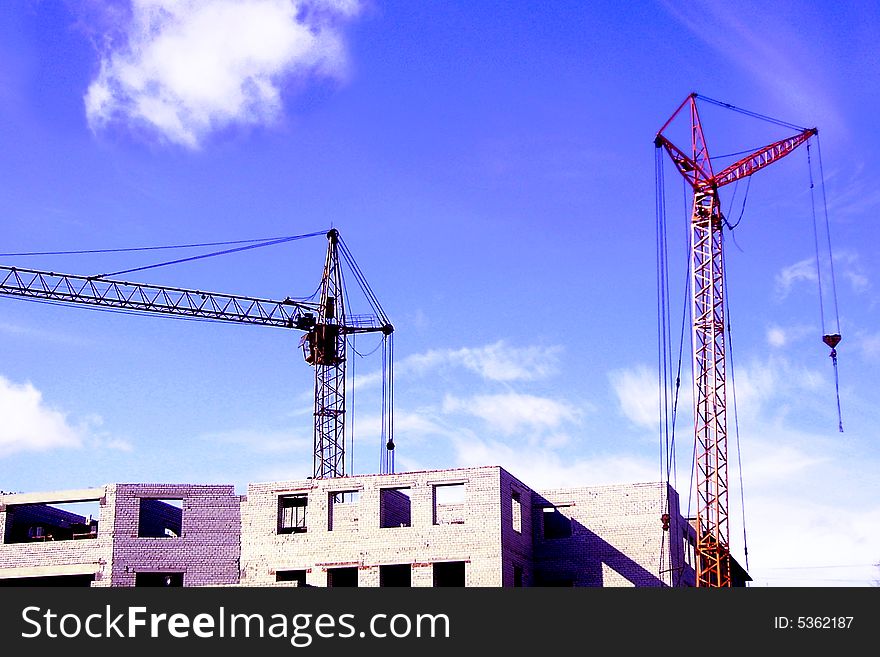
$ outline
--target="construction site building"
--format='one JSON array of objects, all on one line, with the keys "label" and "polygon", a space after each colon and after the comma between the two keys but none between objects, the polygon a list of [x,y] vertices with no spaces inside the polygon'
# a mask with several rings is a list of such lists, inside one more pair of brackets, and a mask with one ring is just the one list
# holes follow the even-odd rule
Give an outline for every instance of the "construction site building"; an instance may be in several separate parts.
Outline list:
[{"label": "construction site building", "polygon": [[[89,489],[0,495],[0,585],[167,586],[413,586],[525,587],[532,586],[694,586],[694,526],[681,514],[678,493],[665,482],[534,490],[499,466],[479,467],[248,484],[247,495],[237,495],[233,485],[149,484],[116,483]],[[95,514],[83,515],[68,510],[85,501],[94,504]],[[749,578],[734,560],[736,585],[743,585]]]}]

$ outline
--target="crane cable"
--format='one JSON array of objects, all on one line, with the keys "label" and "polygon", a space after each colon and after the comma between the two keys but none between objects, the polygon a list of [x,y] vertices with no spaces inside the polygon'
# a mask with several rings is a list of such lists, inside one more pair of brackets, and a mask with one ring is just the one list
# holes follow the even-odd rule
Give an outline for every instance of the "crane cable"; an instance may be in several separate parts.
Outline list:
[{"label": "crane cable", "polygon": [[[382,352],[382,412],[380,436],[381,441],[380,452],[380,473],[385,474],[394,474],[394,451],[393,392],[393,331],[383,331],[383,338],[381,342]],[[338,246],[343,259],[348,265],[363,293],[372,307],[383,327],[391,327],[390,321],[363,273],[354,258],[343,239],[339,237]]]},{"label": "crane cable", "polygon": [[844,433],[841,409],[837,352],[836,348],[841,340],[838,302],[830,236],[830,227],[821,158],[821,151],[817,135],[817,149],[819,157],[819,170],[823,204],[829,266],[836,333],[828,333],[826,329],[825,316],[825,307],[821,271],[821,259],[819,243],[819,235],[814,188],[814,183],[810,140],[806,145],[809,175],[811,206],[819,299],[822,340],[831,350],[829,355],[832,360],[833,365],[838,418],[838,431]]},{"label": "crane cable", "polygon": [[743,474],[739,425],[735,378],[734,371],[734,357],[729,304],[730,289],[728,285],[726,268],[723,273],[725,293],[724,300],[728,347],[731,389],[732,394],[736,450],[740,497],[740,506],[742,517],[744,560],[746,573],[749,569],[749,555],[747,537],[744,495]]},{"label": "crane cable", "polygon": [[75,255],[121,253],[160,250],[166,250],[207,247],[212,246],[225,246],[243,244],[254,244],[260,242],[267,242],[286,241],[323,234],[325,231],[296,236],[283,236],[279,237],[210,242],[151,246],[78,250],[5,253],[0,253],[0,257],[14,257],[60,255]]},{"label": "crane cable", "polygon": [[734,106],[728,103],[709,98],[699,94],[695,94],[696,98],[718,106],[726,108],[753,118],[765,121],[775,125],[791,129],[801,132],[805,130],[806,128],[768,116]]},{"label": "crane cable", "polygon": [[[656,274],[658,362],[657,374],[659,411],[660,471],[661,480],[666,484],[661,490],[660,503],[662,511],[661,520],[665,531],[661,532],[659,570],[660,581],[664,583],[665,561],[670,512],[670,504],[668,492],[670,472],[669,459],[669,449],[670,433],[669,429],[668,368],[668,329],[669,325],[668,294],[668,275],[665,210],[665,189],[661,148],[655,148],[655,226]],[[669,548],[673,543],[670,538]]]},{"label": "crane cable", "polygon": [[[662,153],[658,150],[655,164],[656,190],[657,301],[658,307],[658,383],[660,414],[660,442],[661,446],[660,463],[661,480],[667,484],[661,496],[661,505],[668,517],[664,522],[665,529],[671,516],[667,494],[670,482],[677,488],[677,475],[675,455],[675,433],[681,386],[681,370],[683,357],[684,335],[689,306],[687,301],[690,282],[687,268],[685,268],[685,289],[679,338],[677,366],[672,368],[672,353],[671,297],[669,291],[668,246],[667,238],[665,184]],[[670,570],[673,574],[671,586],[680,586],[684,566],[675,567],[670,563]],[[665,533],[660,548],[660,573],[664,573]],[[685,208],[687,204],[687,194],[685,189]],[[672,379],[674,370],[674,384]]]},{"label": "crane cable", "polygon": [[324,230],[308,234],[278,238],[238,247],[211,252],[190,257],[161,262],[134,268],[127,269],[109,273],[92,276],[91,278],[98,279],[151,269],[169,265],[178,264],[221,255],[225,255],[237,252],[279,244],[324,234]]}]

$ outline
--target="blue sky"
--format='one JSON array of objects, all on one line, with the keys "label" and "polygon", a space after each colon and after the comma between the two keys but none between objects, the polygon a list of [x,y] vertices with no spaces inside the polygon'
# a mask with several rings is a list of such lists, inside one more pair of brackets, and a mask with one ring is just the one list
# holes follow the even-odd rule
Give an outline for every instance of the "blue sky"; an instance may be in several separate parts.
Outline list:
[{"label": "blue sky", "polygon": [[[731,549],[744,562],[743,517],[754,586],[866,586],[880,578],[880,499],[878,437],[878,227],[876,99],[880,96],[880,9],[870,3],[463,2],[224,0],[20,1],[0,9],[0,215],[3,219],[2,253],[117,248],[297,235],[337,227],[395,326],[395,416],[398,470],[500,464],[533,487],[582,486],[661,479],[657,373],[654,134],[691,91],[819,131],[841,328],[840,377],[844,433],[838,433],[833,371],[822,336],[806,149],[753,176],[740,223],[726,243],[740,455],[731,421]],[[274,329],[126,316],[0,298],[0,489],[34,491],[133,481],[234,483],[299,478],[311,472],[312,372],[299,355],[298,334]],[[327,240],[316,238],[129,275],[130,280],[273,298],[310,295],[319,282]],[[378,471],[376,356],[355,359],[354,473]],[[774,126],[709,106],[703,116],[710,148],[719,155],[750,149],[789,134]],[[87,275],[143,266],[166,258],[149,253],[41,257],[3,256],[0,263]],[[684,298],[686,191],[670,166],[666,167],[673,323]],[[676,486],[686,500],[691,444],[688,396],[682,401]],[[729,217],[740,215],[745,187],[721,190]],[[357,351],[368,353],[376,343],[362,338]],[[826,288],[826,329],[834,316]]]}]

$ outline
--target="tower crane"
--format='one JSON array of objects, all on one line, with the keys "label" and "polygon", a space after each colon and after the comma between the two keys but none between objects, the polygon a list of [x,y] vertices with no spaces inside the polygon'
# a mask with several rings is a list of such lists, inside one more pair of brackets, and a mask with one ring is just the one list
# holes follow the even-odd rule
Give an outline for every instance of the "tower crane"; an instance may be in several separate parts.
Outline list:
[{"label": "tower crane", "polygon": [[[692,334],[691,338],[694,380],[694,433],[695,437],[697,506],[696,547],[696,586],[701,587],[731,587],[728,509],[727,425],[723,225],[724,221],[719,200],[719,188],[751,175],[788,155],[819,132],[814,128],[801,129],[798,133],[755,150],[718,172],[714,172],[696,102],[698,98],[731,107],[692,93],[679,106],[655,136],[655,147],[664,149],[694,192],[689,235]],[[689,112],[691,141],[688,152],[671,142],[664,133],[678,116]]]},{"label": "tower crane", "polygon": [[[327,232],[328,246],[321,283],[319,302],[294,301],[288,297],[282,301],[181,288],[117,281],[101,276],[83,276],[4,266],[0,266],[0,295],[98,307],[140,314],[153,314],[299,330],[305,332],[300,341],[305,360],[315,368],[313,478],[320,479],[345,476],[346,472],[345,436],[345,402],[346,356],[348,336],[363,333],[379,333],[383,335],[385,350],[389,352],[393,327],[360,272],[335,228]],[[349,315],[345,306],[346,297],[340,253],[351,267],[373,310],[373,314]],[[383,473],[393,472],[392,397],[383,393],[383,440],[387,440],[381,466]],[[389,369],[386,373],[385,386],[391,387]]]}]

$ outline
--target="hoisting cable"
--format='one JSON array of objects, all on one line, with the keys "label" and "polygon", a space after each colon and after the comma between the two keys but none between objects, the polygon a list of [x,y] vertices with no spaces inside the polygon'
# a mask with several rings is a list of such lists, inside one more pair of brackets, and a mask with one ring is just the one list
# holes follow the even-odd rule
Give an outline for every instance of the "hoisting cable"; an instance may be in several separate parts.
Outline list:
[{"label": "hoisting cable", "polygon": [[382,375],[382,425],[381,432],[382,450],[380,460],[380,469],[383,474],[394,474],[394,454],[395,444],[393,438],[393,363],[392,344],[393,328],[375,294],[344,241],[340,236],[338,243],[340,252],[382,325],[381,327],[383,336],[382,345],[383,350]]},{"label": "hoisting cable", "polygon": [[[835,313],[836,333],[830,333],[826,331],[823,290],[821,271],[821,262],[818,225],[816,214],[813,173],[812,168],[811,145],[809,140],[806,145],[809,175],[811,206],[816,263],[816,267],[819,297],[820,317],[823,341],[831,350],[829,355],[832,360],[834,372],[838,417],[839,424],[838,429],[842,434],[843,428],[840,401],[839,379],[836,348],[841,340],[837,302],[836,286],[833,275],[833,255],[831,251],[830,234],[828,238],[828,255],[832,276],[832,290]],[[826,202],[825,209],[826,233],[829,229]],[[823,184],[823,199],[824,197],[824,182]]]},{"label": "hoisting cable", "polygon": [[[661,481],[665,477],[666,486],[661,488],[660,499],[662,529],[659,550],[659,579],[664,584],[665,561],[670,520],[670,508],[668,491],[670,469],[669,462],[669,411],[668,330],[669,323],[667,253],[665,214],[665,189],[662,152],[660,148],[655,148],[655,235],[656,257],[657,331],[658,348],[657,363],[660,446],[660,471]],[[669,539],[668,546],[673,543]]]},{"label": "hoisting cable", "polygon": [[[686,278],[684,302],[684,307],[681,337],[681,347],[683,350],[685,325],[685,318],[689,325],[693,326],[693,319],[691,299],[691,281],[690,272],[692,255],[690,246],[692,226],[692,217],[687,208],[690,194],[684,180],[682,180],[683,193],[685,200],[684,206],[685,210],[684,224],[685,228],[685,237],[684,241],[686,253]],[[697,465],[697,440],[691,442],[691,465],[689,475],[687,505],[687,518],[693,518],[692,507],[694,503],[695,484]],[[694,358],[689,358],[692,395],[696,396],[695,370]],[[693,566],[696,570],[698,557],[695,543],[690,543],[690,529],[689,527],[687,538],[694,560]],[[699,527],[694,527],[695,534]],[[693,341],[693,333],[691,333],[691,341]]]},{"label": "hoisting cable", "polygon": [[387,398],[387,433],[388,439],[386,443],[386,452],[388,460],[387,470],[389,474],[394,474],[395,470],[394,416],[393,411],[394,405],[393,346],[393,333],[383,335],[383,344],[386,348],[387,354],[388,369],[387,386],[388,393]]},{"label": "hoisting cable", "polygon": [[740,495],[740,506],[742,514],[743,542],[744,549],[745,571],[749,571],[749,557],[745,513],[744,493],[739,425],[734,368],[734,359],[729,302],[730,290],[727,280],[727,274],[725,269],[724,274],[724,286],[727,291],[724,300],[728,345],[730,376],[732,394],[737,461]]},{"label": "hoisting cable", "polygon": [[[658,322],[658,377],[660,410],[661,476],[668,488],[671,480],[677,489],[677,465],[675,457],[675,446],[678,411],[681,389],[681,375],[685,334],[690,308],[689,301],[690,279],[689,260],[690,220],[689,196],[686,182],[682,180],[683,207],[685,215],[683,238],[685,262],[681,320],[678,339],[677,365],[673,367],[673,352],[671,315],[672,299],[670,294],[669,247],[663,157],[657,157],[655,174],[657,181],[656,200],[657,292]],[[671,517],[669,502],[664,492],[661,498],[661,504],[664,509],[661,519],[664,530],[668,530]],[[674,569],[670,563],[671,586],[680,586],[684,573],[684,563]],[[664,533],[661,543],[660,572],[661,576],[666,572],[664,566],[666,538]],[[689,517],[695,464],[695,457],[691,465],[691,470],[687,512]]]},{"label": "hoisting cable", "polygon": [[[685,330],[690,314],[690,261],[690,214],[688,210],[688,196],[687,187],[684,180],[682,180],[685,216],[683,245],[686,265],[684,269],[685,278],[684,285],[684,293],[682,299],[682,313],[680,325],[678,359],[676,374],[672,416],[672,434],[669,457],[672,461],[672,466],[673,479],[676,489],[678,488],[677,475],[677,467],[675,459],[675,432],[677,424],[677,412],[681,389],[681,373],[685,335]],[[696,461],[696,451],[694,451],[691,466],[687,512],[688,517],[690,517],[691,498]],[[678,571],[676,585],[680,585],[684,570],[683,565]],[[691,368],[694,363],[691,359]]]},{"label": "hoisting cable", "polygon": [[[354,383],[356,374],[355,369],[356,358],[349,359],[346,355],[342,356],[351,365],[346,370],[346,376],[351,380],[352,384],[349,388],[349,395],[348,408],[346,414],[349,419],[347,426],[349,433],[349,446],[344,453],[348,460],[348,474],[354,475],[354,444],[356,411],[355,413],[356,389]],[[344,278],[340,272],[342,283],[342,316],[338,318],[340,325],[344,327],[347,323],[344,309],[351,308],[347,285],[345,285]],[[356,334],[343,334],[343,338],[346,348],[351,348],[355,354],[360,355],[355,346]],[[346,439],[343,434],[343,444]],[[343,385],[348,385],[344,380]]]},{"label": "hoisting cable", "polygon": [[836,346],[840,342],[841,338],[837,291],[830,232],[830,225],[828,213],[828,208],[821,152],[821,147],[818,135],[816,135],[817,151],[819,163],[819,171],[823,205],[829,264],[832,288],[833,304],[835,316],[836,333],[826,339],[823,332],[823,341],[830,346],[832,350],[831,355],[834,369],[838,416],[839,422],[839,432],[843,433],[843,428],[840,401],[839,379]]},{"label": "hoisting cable", "polygon": [[[677,488],[677,479],[675,453],[675,437],[678,405],[681,387],[681,371],[685,330],[688,308],[687,291],[690,285],[689,270],[685,266],[685,289],[680,330],[677,367],[673,368],[672,358],[673,354],[671,312],[672,305],[669,284],[669,249],[663,158],[658,156],[656,163],[657,188],[656,193],[657,294],[658,312],[658,377],[660,412],[661,478],[667,484],[661,497],[661,505],[664,509],[661,519],[664,530],[668,531],[671,517],[667,493],[671,480]],[[683,572],[683,566],[674,569],[670,563],[671,586],[679,586]],[[664,574],[665,542],[665,533],[661,545],[660,573]],[[685,254],[688,246],[688,228],[685,222]],[[686,212],[688,199],[686,191],[684,197]]]},{"label": "hoisting cable", "polygon": [[[349,461],[349,467],[347,471],[350,475],[354,475],[354,447],[355,425],[356,412],[355,411],[356,388],[353,383],[355,379],[355,363],[357,359],[352,358],[350,361],[350,367],[346,372],[350,371],[350,375],[352,382],[349,394],[349,411],[348,415],[349,435],[349,446],[346,451]],[[356,334],[352,334],[350,345],[352,349],[356,353],[354,345]],[[348,342],[348,337],[343,338]],[[342,293],[347,296],[346,292]]]},{"label": "hoisting cable", "polygon": [[393,438],[393,375],[392,334],[383,335],[382,370],[383,385],[382,390],[382,417],[380,455],[380,473],[385,474],[394,474],[394,458],[395,446]]}]

